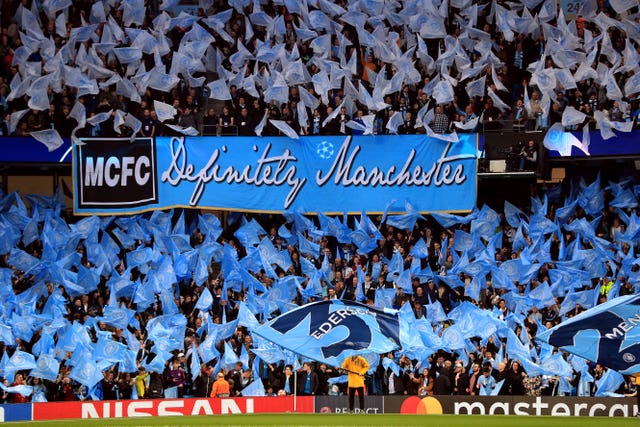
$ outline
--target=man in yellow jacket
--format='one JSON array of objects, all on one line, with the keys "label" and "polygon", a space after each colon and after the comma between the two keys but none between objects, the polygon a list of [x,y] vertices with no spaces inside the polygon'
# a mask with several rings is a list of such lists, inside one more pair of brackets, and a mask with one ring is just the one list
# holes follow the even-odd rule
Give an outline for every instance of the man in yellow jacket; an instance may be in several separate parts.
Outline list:
[{"label": "man in yellow jacket", "polygon": [[358,394],[360,411],[364,411],[364,383],[365,375],[369,368],[369,364],[364,357],[357,355],[353,355],[343,361],[341,368],[348,373],[349,406],[349,411],[354,412],[355,395],[357,391]]}]

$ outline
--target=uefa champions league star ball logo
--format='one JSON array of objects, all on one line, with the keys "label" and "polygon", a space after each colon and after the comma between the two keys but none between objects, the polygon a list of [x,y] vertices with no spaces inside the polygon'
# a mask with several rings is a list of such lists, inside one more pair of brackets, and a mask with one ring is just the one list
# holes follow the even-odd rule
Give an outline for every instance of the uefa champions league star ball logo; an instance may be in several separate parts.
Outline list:
[{"label": "uefa champions league star ball logo", "polygon": [[326,159],[330,159],[334,154],[334,148],[333,144],[325,140],[318,144],[316,152],[319,157],[326,160]]}]

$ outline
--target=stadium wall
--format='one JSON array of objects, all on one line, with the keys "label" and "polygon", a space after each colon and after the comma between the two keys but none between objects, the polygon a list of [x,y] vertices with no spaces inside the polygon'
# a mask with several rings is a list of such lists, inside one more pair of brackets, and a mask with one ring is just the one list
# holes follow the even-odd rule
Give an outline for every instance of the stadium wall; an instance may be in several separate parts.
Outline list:
[{"label": "stadium wall", "polygon": [[[114,418],[207,415],[245,414],[256,413],[348,413],[348,398],[344,396],[284,396],[280,397],[246,397],[222,399],[202,398],[109,401],[63,402],[0,405],[0,422]],[[634,398],[527,397],[523,396],[474,397],[466,396],[431,396],[422,398],[415,396],[367,396],[363,413],[374,414],[421,414],[484,415],[552,416],[631,417],[638,411]]]}]

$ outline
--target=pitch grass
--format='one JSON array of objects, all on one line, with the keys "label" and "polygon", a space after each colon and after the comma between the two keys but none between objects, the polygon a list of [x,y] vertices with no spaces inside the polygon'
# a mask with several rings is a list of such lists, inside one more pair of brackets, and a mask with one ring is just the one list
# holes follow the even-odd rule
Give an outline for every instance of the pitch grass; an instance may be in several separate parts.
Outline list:
[{"label": "pitch grass", "polygon": [[391,427],[413,426],[426,427],[462,427],[479,426],[502,427],[601,427],[640,426],[640,420],[636,418],[578,417],[507,416],[503,415],[490,416],[486,415],[412,415],[390,414],[249,414],[245,415],[223,415],[172,417],[154,417],[107,419],[70,420],[52,421],[38,421],[26,423],[6,423],[10,426],[61,427],[79,426],[86,427],[100,426],[111,427],[134,427],[203,426],[251,427],[249,426],[305,427],[309,426],[352,427],[378,426]]}]

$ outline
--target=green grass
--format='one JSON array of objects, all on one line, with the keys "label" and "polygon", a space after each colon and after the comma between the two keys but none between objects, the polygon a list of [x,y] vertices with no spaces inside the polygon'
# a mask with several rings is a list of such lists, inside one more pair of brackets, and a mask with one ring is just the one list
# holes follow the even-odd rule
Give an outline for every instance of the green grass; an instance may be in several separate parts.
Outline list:
[{"label": "green grass", "polygon": [[29,422],[25,423],[7,423],[12,426],[67,427],[79,425],[83,427],[102,426],[114,427],[119,426],[153,427],[168,426],[263,426],[294,427],[315,426],[348,427],[385,426],[456,427],[486,426],[495,427],[526,427],[530,426],[559,427],[599,427],[638,426],[640,422],[637,418],[573,417],[559,417],[464,415],[411,415],[389,414],[271,414],[250,414],[248,415],[227,415],[139,418],[101,419]]}]

